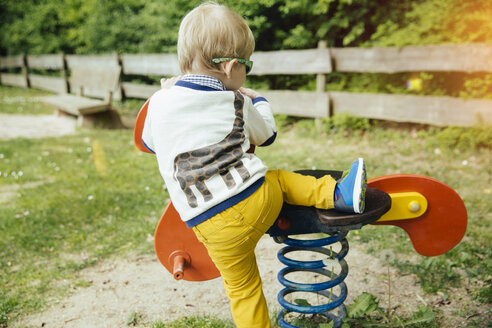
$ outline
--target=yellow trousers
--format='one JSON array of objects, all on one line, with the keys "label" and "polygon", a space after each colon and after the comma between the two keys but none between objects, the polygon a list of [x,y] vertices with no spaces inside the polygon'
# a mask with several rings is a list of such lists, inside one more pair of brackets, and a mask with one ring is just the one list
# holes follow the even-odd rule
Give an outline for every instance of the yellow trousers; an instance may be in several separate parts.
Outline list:
[{"label": "yellow trousers", "polygon": [[266,172],[265,181],[259,189],[249,197],[232,207],[222,212],[193,228],[197,237],[206,247],[210,256],[221,273],[226,294],[230,300],[231,312],[238,328],[267,328],[271,327],[268,311],[254,252],[257,242],[275,221],[278,216],[284,201],[289,204],[307,206],[313,206],[324,209],[333,208],[333,197],[336,181],[328,175],[318,179],[311,176],[304,176],[296,173],[279,170]]}]

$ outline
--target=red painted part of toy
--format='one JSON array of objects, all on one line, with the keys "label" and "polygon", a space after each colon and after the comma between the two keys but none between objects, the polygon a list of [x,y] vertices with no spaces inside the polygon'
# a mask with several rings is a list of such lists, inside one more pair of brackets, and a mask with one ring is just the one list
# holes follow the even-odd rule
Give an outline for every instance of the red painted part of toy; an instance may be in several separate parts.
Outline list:
[{"label": "red painted part of toy", "polygon": [[219,277],[220,273],[209,256],[205,247],[197,238],[192,229],[188,228],[182,220],[173,205],[169,203],[162,216],[158,224],[155,232],[154,241],[155,250],[158,258],[161,263],[177,280],[181,279],[189,281],[203,281],[213,279]]},{"label": "red painted part of toy", "polygon": [[379,189],[387,193],[416,192],[420,193],[427,199],[428,205],[427,211],[421,216],[413,219],[376,222],[375,225],[392,225],[400,227],[406,231],[416,251],[420,254],[426,256],[435,256],[440,255],[450,250],[460,242],[466,232],[467,220],[467,214],[465,206],[459,195],[451,188],[445,184],[433,178],[418,175],[396,174],[376,178],[368,180],[368,186]]},{"label": "red painted part of toy", "polygon": [[137,116],[137,117],[134,129],[134,142],[137,148],[142,151],[148,153],[152,153],[144,144],[142,140],[142,134],[145,121],[147,114],[149,102],[150,102],[150,97],[144,104],[141,108]]}]

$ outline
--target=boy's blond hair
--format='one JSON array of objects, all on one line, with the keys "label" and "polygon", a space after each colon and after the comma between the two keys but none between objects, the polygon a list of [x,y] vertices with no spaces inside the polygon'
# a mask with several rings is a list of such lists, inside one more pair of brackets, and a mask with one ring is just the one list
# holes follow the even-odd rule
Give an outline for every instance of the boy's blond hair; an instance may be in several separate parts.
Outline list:
[{"label": "boy's blond hair", "polygon": [[219,72],[219,65],[212,62],[212,58],[218,58],[225,57],[249,59],[254,50],[255,43],[253,35],[249,27],[244,19],[240,15],[226,7],[212,2],[208,2],[200,5],[187,14],[182,21],[180,26],[178,38],[178,57],[180,68],[182,73],[189,73],[195,71],[204,71]]}]

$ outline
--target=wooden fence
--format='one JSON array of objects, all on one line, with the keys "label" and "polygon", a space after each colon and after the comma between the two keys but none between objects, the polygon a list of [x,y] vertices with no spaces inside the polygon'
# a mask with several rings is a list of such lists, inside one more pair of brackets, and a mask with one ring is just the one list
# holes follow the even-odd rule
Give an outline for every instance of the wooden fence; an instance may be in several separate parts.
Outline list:
[{"label": "wooden fence", "polygon": [[[404,72],[492,72],[492,44],[439,45],[377,48],[327,48],[325,43],[321,42],[317,49],[256,52],[251,56],[255,64],[251,75],[317,74],[317,92],[281,90],[266,90],[261,92],[271,102],[275,112],[295,116],[320,118],[327,117],[336,113],[346,112],[361,117],[444,126],[451,125],[470,126],[479,121],[492,123],[492,100],[471,99],[467,100],[452,97],[340,92],[326,92],[325,75],[335,71],[343,72],[399,73]],[[180,75],[177,55],[171,54],[71,55],[56,54],[52,55],[23,55],[0,58],[0,70],[15,69],[16,73],[0,73],[0,83],[13,86],[33,87],[61,93],[70,91],[70,84],[67,78],[67,70],[80,65],[87,67],[96,66],[121,65],[123,75],[158,76]],[[159,85],[150,85],[122,82],[120,94],[115,95],[115,99],[128,98],[146,99],[159,89]],[[59,71],[57,77],[35,74],[30,72],[37,69]]]}]

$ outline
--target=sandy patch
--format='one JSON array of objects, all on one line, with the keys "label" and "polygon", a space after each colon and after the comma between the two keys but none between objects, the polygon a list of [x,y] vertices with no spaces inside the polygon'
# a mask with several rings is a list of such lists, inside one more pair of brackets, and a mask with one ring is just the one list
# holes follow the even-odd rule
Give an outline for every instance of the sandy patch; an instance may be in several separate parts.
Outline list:
[{"label": "sandy patch", "polygon": [[8,139],[21,137],[32,138],[52,137],[61,136],[74,133],[76,126],[76,119],[68,116],[44,115],[28,115],[6,114],[0,114],[0,139]]}]

